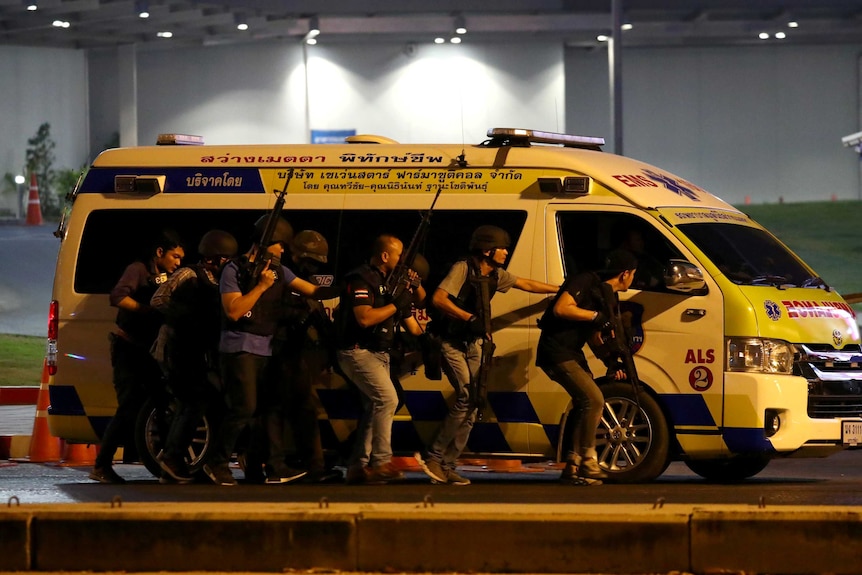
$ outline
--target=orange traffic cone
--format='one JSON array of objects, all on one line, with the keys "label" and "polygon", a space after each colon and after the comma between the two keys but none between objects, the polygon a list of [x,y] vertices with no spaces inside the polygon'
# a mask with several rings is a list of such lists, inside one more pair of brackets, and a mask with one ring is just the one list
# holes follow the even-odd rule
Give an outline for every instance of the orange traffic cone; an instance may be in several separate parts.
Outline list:
[{"label": "orange traffic cone", "polygon": [[93,444],[71,443],[63,441],[63,455],[58,465],[71,467],[80,466],[94,466],[97,452],[97,447]]},{"label": "orange traffic cone", "polygon": [[31,181],[29,191],[29,196],[26,223],[28,225],[42,225],[43,221],[42,218],[37,181],[37,177],[35,173],[31,173]]},{"label": "orange traffic cone", "polygon": [[60,439],[52,436],[49,429],[47,419],[47,411],[50,403],[48,386],[49,377],[47,364],[46,360],[43,365],[42,379],[38,396],[35,416],[29,451],[29,461],[37,463],[48,462],[57,462],[60,458]]}]

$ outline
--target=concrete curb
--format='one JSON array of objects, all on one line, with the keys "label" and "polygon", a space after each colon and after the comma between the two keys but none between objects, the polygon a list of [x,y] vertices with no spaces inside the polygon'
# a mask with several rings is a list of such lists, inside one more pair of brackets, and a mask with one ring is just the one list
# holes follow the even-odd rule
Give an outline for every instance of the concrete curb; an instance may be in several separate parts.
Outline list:
[{"label": "concrete curb", "polygon": [[862,562],[862,507],[785,507],[765,509],[749,506],[531,505],[377,504],[234,503],[230,504],[122,503],[118,498],[112,504],[38,505],[8,505],[0,508],[0,571],[258,571],[331,570],[367,572],[600,572],[605,573],[708,572],[853,573]]}]

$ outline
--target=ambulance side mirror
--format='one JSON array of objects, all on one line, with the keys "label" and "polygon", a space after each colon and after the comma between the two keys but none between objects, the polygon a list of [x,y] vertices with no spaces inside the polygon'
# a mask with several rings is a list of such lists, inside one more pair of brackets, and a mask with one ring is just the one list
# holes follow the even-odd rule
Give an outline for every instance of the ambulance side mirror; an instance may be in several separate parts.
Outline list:
[{"label": "ambulance side mirror", "polygon": [[671,259],[666,267],[664,276],[665,286],[671,291],[692,295],[706,295],[708,291],[701,269],[686,260]]}]

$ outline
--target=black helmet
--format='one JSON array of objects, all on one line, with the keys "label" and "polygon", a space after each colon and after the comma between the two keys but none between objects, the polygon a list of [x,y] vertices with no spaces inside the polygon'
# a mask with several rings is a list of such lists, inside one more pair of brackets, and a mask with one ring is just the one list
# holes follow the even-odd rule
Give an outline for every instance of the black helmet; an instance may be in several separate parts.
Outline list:
[{"label": "black helmet", "polygon": [[475,229],[471,237],[469,247],[469,252],[482,252],[497,248],[509,248],[511,242],[508,232],[496,226],[490,225],[484,225]]},{"label": "black helmet", "polygon": [[201,256],[205,258],[224,257],[231,257],[235,256],[238,250],[238,245],[236,240],[233,235],[225,231],[217,229],[214,229],[207,232],[202,236],[198,247],[198,251]]},{"label": "black helmet", "polygon": [[322,263],[327,263],[328,249],[328,244],[326,239],[319,232],[312,230],[304,230],[296,234],[291,244],[291,251],[294,257],[298,259],[303,258],[309,258]]},{"label": "black helmet", "polygon": [[[271,243],[283,243],[288,247],[291,243],[294,236],[293,229],[290,223],[279,216],[276,223],[275,229],[272,236]],[[263,235],[270,216],[267,214],[262,216],[255,222],[252,239],[255,243],[261,241]]]}]

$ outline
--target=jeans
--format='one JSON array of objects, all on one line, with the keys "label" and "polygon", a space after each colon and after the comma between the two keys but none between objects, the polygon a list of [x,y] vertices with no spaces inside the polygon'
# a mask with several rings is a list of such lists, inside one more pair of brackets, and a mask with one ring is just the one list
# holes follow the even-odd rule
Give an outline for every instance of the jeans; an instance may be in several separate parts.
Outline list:
[{"label": "jeans", "polygon": [[573,460],[573,455],[577,454],[582,456],[590,454],[595,450],[597,428],[600,422],[604,403],[603,393],[593,379],[591,373],[574,360],[570,360],[556,364],[541,367],[551,379],[561,385],[571,396],[573,403],[572,415],[574,422],[572,427],[571,450],[567,455],[569,460]]},{"label": "jeans", "polygon": [[227,412],[220,429],[219,440],[214,447],[214,451],[210,462],[214,465],[227,465],[231,455],[242,432],[254,424],[257,405],[258,394],[264,384],[269,357],[243,352],[221,354],[222,383],[227,405]]},{"label": "jeans", "polygon": [[440,463],[443,468],[454,469],[456,461],[465,448],[476,417],[471,395],[471,382],[477,377],[481,362],[482,340],[476,339],[469,342],[456,342],[443,340],[442,345],[442,368],[455,392],[454,402],[449,406],[449,411],[427,453],[429,459]]},{"label": "jeans", "polygon": [[360,348],[337,351],[338,363],[345,374],[359,389],[362,394],[363,412],[358,422],[354,447],[348,462],[349,466],[360,465],[377,467],[390,462],[392,456],[391,439],[392,426],[398,402],[396,391],[390,376],[390,358],[388,352],[378,352]]}]

